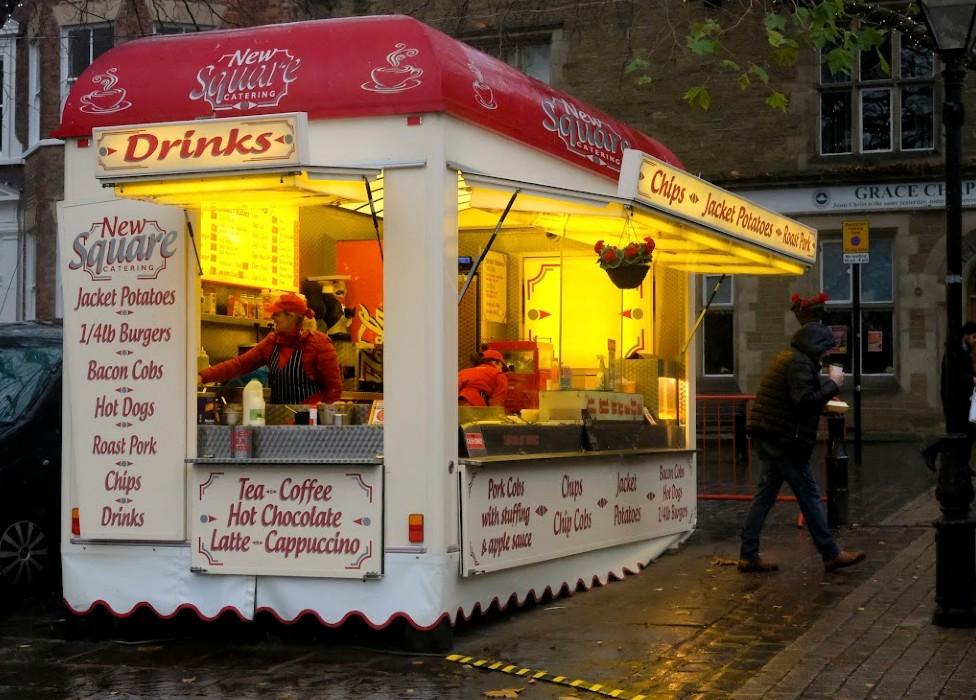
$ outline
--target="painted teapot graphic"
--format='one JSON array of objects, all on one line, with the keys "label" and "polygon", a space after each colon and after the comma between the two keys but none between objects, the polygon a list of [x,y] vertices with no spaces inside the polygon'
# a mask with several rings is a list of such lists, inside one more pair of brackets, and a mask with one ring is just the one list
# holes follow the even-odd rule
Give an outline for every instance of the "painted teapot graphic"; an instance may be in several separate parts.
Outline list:
[{"label": "painted teapot graphic", "polygon": [[371,80],[361,85],[361,89],[382,93],[392,93],[401,92],[420,85],[424,69],[405,63],[406,59],[412,58],[420,54],[418,49],[409,48],[403,43],[396,43],[393,51],[386,56],[387,65],[374,68],[370,74]]}]

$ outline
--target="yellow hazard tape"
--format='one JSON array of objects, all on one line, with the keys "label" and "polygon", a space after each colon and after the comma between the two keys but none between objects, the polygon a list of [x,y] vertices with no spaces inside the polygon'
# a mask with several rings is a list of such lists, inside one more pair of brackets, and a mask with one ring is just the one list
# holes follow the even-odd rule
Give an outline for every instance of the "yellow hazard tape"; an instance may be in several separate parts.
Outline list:
[{"label": "yellow hazard tape", "polygon": [[606,687],[602,684],[589,682],[581,679],[571,679],[566,676],[550,674],[546,671],[538,671],[513,664],[485,659],[478,659],[460,654],[450,654],[444,658],[448,661],[485,670],[495,670],[515,676],[528,677],[532,679],[588,691],[596,694],[623,700],[644,700],[645,695],[633,693],[625,690]]}]

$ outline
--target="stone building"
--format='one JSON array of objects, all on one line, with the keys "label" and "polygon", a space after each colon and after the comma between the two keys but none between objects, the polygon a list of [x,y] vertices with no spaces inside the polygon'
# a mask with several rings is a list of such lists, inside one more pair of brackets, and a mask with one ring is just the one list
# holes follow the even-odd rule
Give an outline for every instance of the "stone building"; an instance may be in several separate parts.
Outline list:
[{"label": "stone building", "polygon": [[[945,334],[943,282],[945,265],[939,65],[930,56],[896,37],[880,52],[892,71],[881,70],[877,53],[864,54],[849,78],[823,71],[818,53],[802,50],[795,66],[769,70],[771,86],[791,96],[788,108],[780,112],[763,104],[768,90],[760,85],[741,91],[737,75],[706,66],[680,49],[689,26],[723,11],[721,1],[606,2],[393,0],[230,0],[220,3],[209,0],[34,0],[23,5],[0,33],[4,91],[0,127],[0,318],[58,316],[55,203],[61,196],[62,143],[45,137],[56,127],[64,95],[82,70],[105,48],[146,34],[391,12],[407,13],[476,46],[658,138],[678,154],[689,171],[817,227],[820,232],[820,263],[801,278],[746,278],[723,282],[697,336],[702,366],[698,393],[754,392],[764,365],[798,326],[789,310],[790,294],[830,293],[827,320],[841,341],[841,359],[850,370],[854,352],[862,358],[865,432],[877,434],[923,433],[939,429],[938,359]],[[850,269],[842,263],[841,232],[846,221],[866,221],[870,231],[870,262],[861,269],[861,342],[855,338]],[[976,319],[976,178],[964,183],[964,310]],[[749,14],[724,43],[743,65],[753,58],[761,17]],[[690,86],[708,85],[713,103],[708,111],[691,109],[682,97]],[[703,276],[699,292],[702,305],[720,277]],[[976,149],[972,119],[964,129],[964,152]],[[635,74],[625,69],[635,56],[646,59],[648,68]],[[964,158],[965,177],[976,177],[972,159]]]}]

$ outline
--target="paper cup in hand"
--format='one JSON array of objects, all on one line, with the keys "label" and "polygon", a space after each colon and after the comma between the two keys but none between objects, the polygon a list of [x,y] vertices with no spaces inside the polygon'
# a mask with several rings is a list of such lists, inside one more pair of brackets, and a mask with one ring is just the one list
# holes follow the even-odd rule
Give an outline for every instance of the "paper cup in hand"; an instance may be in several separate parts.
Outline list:
[{"label": "paper cup in hand", "polygon": [[838,364],[829,364],[829,374],[830,378],[836,382],[838,379],[843,377],[844,371],[843,366]]}]

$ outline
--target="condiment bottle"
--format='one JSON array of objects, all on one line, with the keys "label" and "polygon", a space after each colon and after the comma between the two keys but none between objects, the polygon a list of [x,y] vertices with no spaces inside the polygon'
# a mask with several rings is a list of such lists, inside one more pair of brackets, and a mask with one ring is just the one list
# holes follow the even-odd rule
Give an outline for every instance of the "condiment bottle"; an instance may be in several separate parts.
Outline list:
[{"label": "condiment bottle", "polygon": [[203,346],[201,346],[197,357],[197,373],[209,367],[209,358],[208,354]]}]

